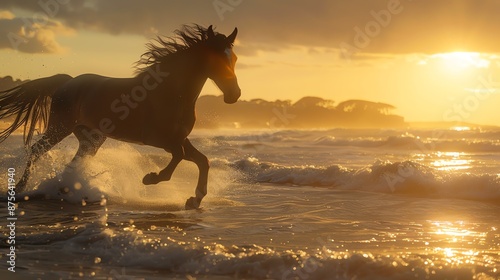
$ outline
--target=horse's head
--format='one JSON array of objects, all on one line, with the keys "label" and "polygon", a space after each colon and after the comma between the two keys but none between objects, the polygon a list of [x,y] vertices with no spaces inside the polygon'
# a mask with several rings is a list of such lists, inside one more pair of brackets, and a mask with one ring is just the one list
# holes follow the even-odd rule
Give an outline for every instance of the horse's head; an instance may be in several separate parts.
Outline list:
[{"label": "horse's head", "polygon": [[238,85],[237,78],[234,70],[237,57],[234,53],[232,47],[237,34],[237,28],[228,36],[214,33],[211,25],[207,30],[207,43],[209,51],[208,77],[213,80],[222,91],[224,95],[224,101],[229,104],[235,103],[241,95],[241,91]]}]

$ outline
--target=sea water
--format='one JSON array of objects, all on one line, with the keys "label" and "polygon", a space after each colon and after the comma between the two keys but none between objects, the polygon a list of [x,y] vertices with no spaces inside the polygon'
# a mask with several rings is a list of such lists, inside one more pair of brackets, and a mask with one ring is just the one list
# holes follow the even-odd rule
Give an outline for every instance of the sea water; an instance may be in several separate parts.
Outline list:
[{"label": "sea water", "polygon": [[[15,273],[8,270],[9,235],[7,203],[2,203],[0,210],[0,233],[2,237],[1,279],[229,279],[233,278],[256,279],[498,279],[500,275],[500,129],[379,129],[367,130],[333,129],[329,130],[276,130],[242,131],[198,130],[190,137],[194,145],[211,159],[208,193],[199,210],[184,211],[185,200],[194,194],[198,172],[194,163],[182,161],[171,181],[145,187],[140,181],[145,174],[164,168],[171,156],[160,149],[108,140],[94,158],[68,166],[77,148],[77,140],[70,136],[38,161],[26,193],[18,194],[15,235]],[[0,145],[2,192],[7,192],[8,168],[14,168],[19,181],[26,159],[21,135],[14,135]]]}]

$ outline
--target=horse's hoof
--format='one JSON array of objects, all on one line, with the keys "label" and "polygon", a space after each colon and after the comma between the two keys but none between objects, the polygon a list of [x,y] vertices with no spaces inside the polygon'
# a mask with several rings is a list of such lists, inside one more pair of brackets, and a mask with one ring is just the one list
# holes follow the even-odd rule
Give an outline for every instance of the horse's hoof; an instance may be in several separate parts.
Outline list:
[{"label": "horse's hoof", "polygon": [[159,177],[157,173],[152,172],[144,176],[143,180],[142,181],[144,185],[146,185],[157,184],[159,181],[158,177]]},{"label": "horse's hoof", "polygon": [[191,197],[186,201],[185,205],[185,209],[188,210],[198,209],[200,204],[197,199],[198,198],[192,197]]}]

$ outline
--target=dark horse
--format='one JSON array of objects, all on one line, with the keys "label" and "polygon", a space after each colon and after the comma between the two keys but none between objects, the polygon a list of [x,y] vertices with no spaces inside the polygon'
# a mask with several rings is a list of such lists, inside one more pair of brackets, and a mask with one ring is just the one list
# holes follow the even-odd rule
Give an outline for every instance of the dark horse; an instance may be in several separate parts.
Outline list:
[{"label": "dark horse", "polygon": [[237,58],[232,49],[237,32],[237,28],[228,36],[214,32],[211,26],[207,28],[196,25],[186,26],[175,32],[176,36],[172,38],[158,38],[156,42],[148,44],[148,49],[137,63],[138,67],[137,76],[130,78],[113,78],[90,74],[86,74],[73,78],[67,75],[57,75],[31,81],[9,90],[0,92],[0,118],[13,117],[14,121],[7,129],[0,133],[0,143],[19,127],[24,125],[24,145],[28,148],[38,123],[46,126],[46,130],[41,138],[31,146],[26,169],[16,188],[21,191],[25,188],[33,163],[43,154],[72,133],[76,136],[79,142],[79,148],[72,162],[87,156],[94,156],[107,137],[119,140],[162,148],[173,155],[170,163],[158,173],[149,173],[142,179],[145,185],[156,184],[162,181],[168,181],[179,162],[183,159],[194,162],[199,167],[199,176],[195,196],[188,199],[185,205],[186,209],[198,208],[203,198],[207,193],[207,186],[209,163],[207,157],[196,149],[187,138],[195,124],[195,103],[207,79],[211,78],[222,91],[226,103],[235,103],[241,95],[234,69]]}]

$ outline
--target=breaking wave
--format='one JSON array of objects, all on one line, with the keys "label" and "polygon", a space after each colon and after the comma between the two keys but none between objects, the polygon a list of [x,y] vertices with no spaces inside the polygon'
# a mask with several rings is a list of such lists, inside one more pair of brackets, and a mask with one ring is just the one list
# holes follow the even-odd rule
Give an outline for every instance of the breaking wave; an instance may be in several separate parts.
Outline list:
[{"label": "breaking wave", "polygon": [[394,162],[384,161],[377,161],[371,165],[358,169],[352,169],[337,165],[332,165],[324,167],[310,166],[288,166],[260,161],[253,157],[232,162],[232,166],[243,173],[246,180],[263,183],[282,184],[305,186],[327,187],[345,190],[355,190],[414,195],[441,198],[454,198],[476,200],[488,200],[500,202],[500,179],[497,175],[485,174],[451,173],[433,168],[413,161]]}]

